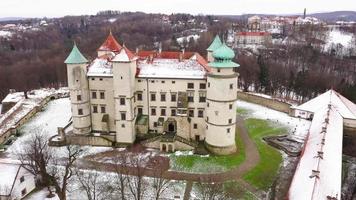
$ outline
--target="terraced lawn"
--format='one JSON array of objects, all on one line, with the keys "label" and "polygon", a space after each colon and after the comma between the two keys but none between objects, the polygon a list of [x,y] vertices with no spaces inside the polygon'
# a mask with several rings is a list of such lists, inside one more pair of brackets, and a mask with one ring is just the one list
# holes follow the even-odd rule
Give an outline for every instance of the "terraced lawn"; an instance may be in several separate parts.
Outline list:
[{"label": "terraced lawn", "polygon": [[259,189],[267,191],[272,184],[277,174],[280,165],[282,161],[282,157],[280,152],[271,146],[270,146],[261,139],[266,136],[275,135],[286,133],[287,130],[284,127],[273,125],[268,121],[254,118],[250,118],[245,120],[245,124],[250,136],[255,142],[259,152],[260,156],[260,160],[257,166],[252,169],[243,176],[243,179]]},{"label": "terraced lawn", "polygon": [[237,133],[236,142],[238,150],[235,154],[224,156],[210,155],[206,156],[194,155],[182,155],[170,154],[171,169],[173,170],[186,172],[197,173],[208,173],[221,172],[226,171],[235,167],[242,163],[245,159],[245,149],[240,137]]}]

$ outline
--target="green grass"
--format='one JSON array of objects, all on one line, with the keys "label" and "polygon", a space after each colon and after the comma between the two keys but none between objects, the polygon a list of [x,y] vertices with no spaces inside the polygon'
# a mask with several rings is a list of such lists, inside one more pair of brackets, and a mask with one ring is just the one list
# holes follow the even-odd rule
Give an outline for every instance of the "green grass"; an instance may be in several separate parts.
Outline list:
[{"label": "green grass", "polygon": [[266,190],[271,186],[277,174],[280,165],[282,161],[282,157],[279,151],[265,143],[262,139],[263,137],[271,135],[276,135],[286,132],[285,128],[281,127],[275,127],[271,125],[268,121],[259,119],[250,118],[245,121],[246,127],[248,130],[250,136],[255,142],[259,152],[260,156],[260,160],[257,166],[248,172],[243,176],[244,180],[245,180],[259,189]]},{"label": "green grass", "polygon": [[174,154],[170,154],[171,169],[179,171],[191,172],[200,173],[207,173],[220,172],[225,171],[237,166],[242,163],[245,159],[245,149],[240,137],[237,133],[236,139],[237,153],[230,155],[222,156],[214,155],[210,155],[206,157],[198,155],[180,155],[178,156]]}]

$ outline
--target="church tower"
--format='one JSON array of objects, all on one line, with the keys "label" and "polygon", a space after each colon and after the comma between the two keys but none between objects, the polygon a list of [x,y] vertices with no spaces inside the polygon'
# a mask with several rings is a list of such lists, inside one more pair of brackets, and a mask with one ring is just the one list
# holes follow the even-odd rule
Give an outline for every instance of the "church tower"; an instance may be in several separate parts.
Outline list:
[{"label": "church tower", "polygon": [[116,132],[116,141],[121,143],[132,144],[135,140],[136,137],[135,124],[136,117],[135,112],[135,88],[136,62],[136,57],[130,50],[123,46],[118,54],[112,59],[113,65],[113,79],[115,107],[115,112]]},{"label": "church tower", "polygon": [[68,85],[70,93],[71,108],[72,112],[73,128],[73,134],[87,134],[91,132],[91,117],[89,97],[89,93],[88,80],[86,75],[87,71],[88,60],[83,56],[75,44],[74,44],[73,48],[71,52],[64,62],[67,66],[67,73]]},{"label": "church tower", "polygon": [[[224,155],[236,152],[235,136],[236,126],[236,107],[235,103],[237,99],[237,88],[238,74],[235,69],[240,65],[231,61],[235,56],[235,52],[224,43],[222,45],[214,50],[212,54],[214,61],[208,64],[211,70],[207,75],[207,94],[206,117],[206,140],[205,138],[206,147],[212,152],[219,155]],[[213,42],[214,45],[215,40]]]}]

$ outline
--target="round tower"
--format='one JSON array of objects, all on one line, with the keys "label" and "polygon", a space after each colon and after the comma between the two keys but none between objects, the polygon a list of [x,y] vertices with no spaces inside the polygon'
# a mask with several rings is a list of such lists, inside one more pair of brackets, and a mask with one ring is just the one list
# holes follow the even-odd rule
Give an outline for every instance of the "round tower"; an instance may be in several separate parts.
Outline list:
[{"label": "round tower", "polygon": [[73,132],[75,134],[87,134],[91,132],[91,117],[90,106],[89,93],[88,80],[86,75],[87,73],[88,60],[83,56],[75,44],[71,52],[67,58],[64,63],[67,64],[67,71],[68,87],[70,92],[71,110],[72,110]]},{"label": "round tower", "polygon": [[205,139],[206,147],[212,152],[216,154],[223,155],[230,154],[236,152],[235,136],[236,126],[236,107],[235,102],[237,99],[237,87],[238,73],[236,73],[235,68],[239,67],[239,64],[233,62],[232,60],[235,56],[235,54],[224,42],[221,46],[214,50],[212,54],[214,61],[209,63],[211,70],[207,75],[207,94],[206,117],[206,135]]}]

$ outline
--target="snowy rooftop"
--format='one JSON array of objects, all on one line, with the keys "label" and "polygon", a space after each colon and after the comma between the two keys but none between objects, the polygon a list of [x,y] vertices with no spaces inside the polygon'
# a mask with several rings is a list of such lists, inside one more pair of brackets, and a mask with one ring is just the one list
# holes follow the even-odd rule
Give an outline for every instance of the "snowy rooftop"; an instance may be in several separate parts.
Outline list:
[{"label": "snowy rooftop", "polygon": [[1,176],[0,183],[0,195],[7,195],[10,193],[13,183],[15,179],[20,166],[21,165],[16,164],[4,163],[0,163],[0,178]]},{"label": "snowy rooftop", "polygon": [[330,90],[313,99],[301,105],[296,107],[296,109],[315,113],[317,111],[325,107],[329,104],[331,104],[336,107],[335,108],[341,115],[343,118],[352,119],[356,119],[356,105],[335,91],[334,90]]},{"label": "snowy rooftop", "polygon": [[112,76],[112,63],[107,60],[108,59],[102,58],[98,58],[94,60],[89,67],[88,71],[87,76]]},{"label": "snowy rooftop", "polygon": [[180,61],[178,59],[174,59],[156,58],[151,62],[147,59],[139,61],[138,67],[139,69],[139,73],[138,77],[163,78],[177,78],[200,79],[204,79],[206,74],[206,69],[193,57],[190,59],[184,59]]},{"label": "snowy rooftop", "polygon": [[[327,105],[315,114],[305,146],[291,184],[289,191],[289,200],[310,199],[327,199],[328,196],[332,198],[341,199],[341,191],[342,153],[343,123],[342,117],[338,112],[336,108],[332,106],[329,110]],[[328,118],[329,123],[325,122]]]}]

